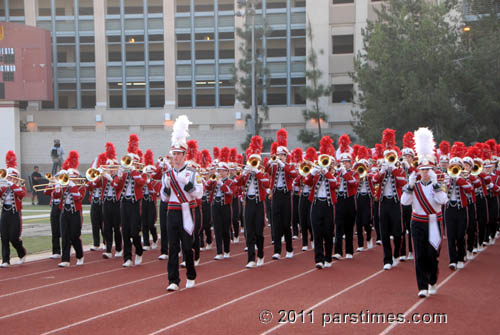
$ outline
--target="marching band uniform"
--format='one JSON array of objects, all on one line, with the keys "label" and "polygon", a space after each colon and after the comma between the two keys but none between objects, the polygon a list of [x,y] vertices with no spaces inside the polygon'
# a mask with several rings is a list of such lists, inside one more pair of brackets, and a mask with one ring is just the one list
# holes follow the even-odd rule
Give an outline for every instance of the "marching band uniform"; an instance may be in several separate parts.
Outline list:
[{"label": "marching band uniform", "polygon": [[[445,204],[448,199],[446,193],[442,191],[441,186],[437,180],[437,176],[430,170],[428,181],[416,181],[417,177],[415,173],[412,174],[403,194],[401,198],[402,205],[412,205],[412,217],[411,228],[415,251],[415,267],[417,280],[417,284],[419,291],[418,296],[423,298],[429,295],[437,293],[438,265],[438,260],[441,238],[441,234],[439,230],[439,221],[442,221],[442,217],[441,206]],[[434,165],[434,142],[432,133],[426,128],[421,128],[415,132],[416,149],[419,160],[419,169],[427,169],[431,170]]]},{"label": "marching band uniform", "polygon": [[[94,251],[100,249],[100,232],[103,236],[103,242],[105,243],[103,228],[103,220],[102,185],[101,178],[95,179],[97,180],[87,182],[87,189],[89,192],[89,201],[91,205],[90,211],[91,225],[92,227],[93,245],[90,250]],[[106,163],[106,154],[104,153],[99,155],[92,167],[97,168]]]},{"label": "marching band uniform", "polygon": [[120,210],[122,225],[122,231],[124,247],[124,267],[132,267],[132,240],[135,247],[136,256],[135,261],[135,265],[141,265],[143,250],[140,237],[141,223],[141,204],[143,197],[143,187],[146,182],[146,176],[133,168],[133,163],[141,161],[137,154],[138,148],[138,139],[135,134],[131,134],[129,140],[128,155],[132,161],[132,167],[127,171],[123,172],[119,170],[118,174],[114,177],[113,184],[117,192],[117,196],[120,200]]},{"label": "marching band uniform", "polygon": [[[83,265],[84,260],[82,243],[81,238],[81,230],[83,222],[82,213],[82,201],[85,194],[85,185],[78,186],[70,179],[68,186],[62,187],[57,183],[53,197],[61,199],[59,205],[62,212],[60,219],[62,242],[62,255],[61,262],[57,266],[64,267],[69,267],[70,255],[70,249],[72,245],[75,250],[77,261],[77,265]],[[80,175],[77,169],[79,156],[77,152],[73,150],[70,151],[67,159],[62,167],[71,178],[76,177]]]},{"label": "marching band uniform", "polygon": [[2,260],[0,267],[4,268],[10,266],[10,248],[9,241],[16,250],[19,258],[18,264],[24,264],[26,253],[21,237],[22,229],[22,200],[26,194],[25,185],[19,185],[9,180],[9,176],[15,177],[19,178],[19,173],[17,169],[17,155],[12,151],[8,151],[6,155],[7,177],[7,185],[0,187],[0,198],[2,201],[2,212],[0,222],[0,230],[2,249]]},{"label": "marching band uniform", "polygon": [[[142,201],[141,215],[143,238],[143,250],[156,249],[158,238],[157,230],[155,225],[157,216],[156,206],[157,202],[157,197],[160,191],[161,186],[161,182],[152,178],[152,174],[157,172],[157,168],[154,164],[153,152],[148,149],[144,156],[144,162],[145,166],[154,167],[154,171],[147,178],[146,183],[143,188],[144,197]],[[149,234],[151,232],[153,243],[151,248]]]},{"label": "marching band uniform", "polygon": [[[363,228],[366,233],[367,248],[370,249],[373,247],[373,243],[371,235],[372,210],[373,206],[372,200],[373,186],[371,182],[371,177],[369,176],[368,171],[365,177],[359,179],[359,183],[357,187],[356,196],[356,222],[358,245],[357,251],[362,251],[364,247]],[[367,169],[369,168],[368,155],[368,151],[366,147],[360,147],[358,151],[358,164],[364,165]],[[354,167],[356,171],[356,164]]]},{"label": "marching band uniform", "polygon": [[49,204],[51,208],[50,217],[51,228],[52,244],[52,256],[49,257],[52,259],[56,259],[61,257],[61,244],[60,237],[61,239],[60,224],[60,219],[61,211],[59,205],[60,199],[54,197],[54,189],[48,189],[48,185],[43,193],[46,195],[51,197]]},{"label": "marching band uniform", "polygon": [[[169,195],[166,193],[167,187],[165,183],[165,178],[163,178],[163,174],[167,171],[166,164],[162,162],[157,165],[157,174],[153,175],[153,179],[157,179],[158,175],[161,179],[161,186],[159,194],[160,198],[159,212],[160,230],[160,240],[161,244],[160,249],[160,256],[157,258],[160,260],[167,260],[169,251],[168,240],[167,219],[168,203]],[[164,158],[165,161],[168,158]]]},{"label": "marching band uniform", "polygon": [[[380,231],[382,236],[382,242],[384,250],[384,269],[389,270],[393,265],[397,265],[397,261],[400,255],[400,246],[402,230],[401,213],[401,206],[400,202],[402,191],[402,187],[407,184],[402,169],[397,168],[393,165],[384,165],[379,172],[372,178],[372,182],[380,185],[377,196],[380,199],[379,210]],[[395,141],[395,131],[387,128],[384,132],[382,141],[385,145],[386,149],[383,156],[393,155],[397,157],[397,152],[393,149]],[[390,235],[394,237],[394,256],[396,263],[393,263],[392,251]]]},{"label": "marching band uniform", "polygon": [[[310,218],[311,201],[310,203],[309,198],[311,187],[305,184],[306,179],[308,174],[304,174],[302,172],[294,179],[294,186],[299,187],[300,196],[299,200],[298,209],[299,214],[300,228],[302,235],[302,251],[308,251],[308,245],[309,235],[312,242],[312,247],[314,248],[313,236]],[[317,160],[317,156],[316,149],[311,147],[306,150],[306,153],[304,159],[309,164]]]},{"label": "marching band uniform", "polygon": [[[311,170],[304,183],[311,188],[309,196],[309,200],[312,204],[310,213],[312,229],[314,238],[315,266],[319,269],[326,267],[331,267],[332,261],[333,239],[334,222],[336,198],[337,179],[331,171],[326,167],[321,169],[316,167]],[[325,135],[321,140],[320,145],[320,153],[333,156],[334,151],[331,138]]]},{"label": "marching band uniform", "polygon": [[[210,193],[207,189],[207,183],[206,179],[203,179],[204,192],[202,198],[202,216],[203,220],[202,224],[202,228],[200,232],[200,240],[202,245],[206,241],[206,245],[205,250],[210,250],[212,246],[212,233],[211,229],[212,215],[211,210]],[[203,239],[205,235],[206,240]]]}]

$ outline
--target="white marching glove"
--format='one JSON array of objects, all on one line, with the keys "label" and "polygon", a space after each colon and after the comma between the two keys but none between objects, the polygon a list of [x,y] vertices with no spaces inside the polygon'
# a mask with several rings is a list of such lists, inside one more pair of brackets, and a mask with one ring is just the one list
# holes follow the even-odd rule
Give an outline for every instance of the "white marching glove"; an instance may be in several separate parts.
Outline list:
[{"label": "white marching glove", "polygon": [[431,178],[431,181],[433,185],[437,184],[437,177],[436,173],[432,170],[431,171],[430,169],[429,174]]},{"label": "white marching glove", "polygon": [[107,180],[111,182],[113,180],[111,176],[111,174],[110,176],[107,172],[105,175],[104,173],[104,176]]},{"label": "white marching glove", "polygon": [[322,174],[327,174],[329,171],[329,169],[327,168],[322,168],[321,171]]},{"label": "white marching glove", "polygon": [[310,171],[311,175],[315,176],[316,175],[320,172],[320,169],[318,167],[314,167],[311,171],[311,173]]},{"label": "white marching glove", "polygon": [[409,180],[408,184],[410,188],[413,188],[414,187],[417,180],[417,174],[414,172],[412,172],[409,178]]},{"label": "white marching glove", "polygon": [[284,168],[285,164],[285,163],[278,159],[277,161],[280,167],[283,168]]},{"label": "white marching glove", "polygon": [[69,187],[73,187],[76,186],[74,182],[71,180],[70,180],[68,184]]},{"label": "white marching glove", "polygon": [[58,182],[55,186],[55,190],[58,192],[62,191],[61,190],[61,186]]},{"label": "white marching glove", "polygon": [[341,176],[342,174],[343,176],[346,172],[346,170],[344,166],[343,165],[340,169]]},{"label": "white marching glove", "polygon": [[383,163],[385,164],[382,164],[380,171],[381,174],[382,172],[382,174],[386,172],[388,167],[387,164]]},{"label": "white marching glove", "polygon": [[257,167],[254,167],[253,169],[252,167],[250,171],[256,174],[258,174],[259,170]]}]

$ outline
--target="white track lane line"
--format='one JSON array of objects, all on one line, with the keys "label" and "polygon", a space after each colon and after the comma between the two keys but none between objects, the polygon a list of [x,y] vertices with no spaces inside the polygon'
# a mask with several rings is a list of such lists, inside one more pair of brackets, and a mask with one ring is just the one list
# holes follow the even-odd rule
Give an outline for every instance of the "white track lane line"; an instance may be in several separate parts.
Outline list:
[{"label": "white track lane line", "polygon": [[[83,320],[46,332],[40,335],[46,335],[55,333],[64,330],[104,317],[118,313],[122,311],[136,307],[147,303],[167,297],[172,294],[184,291],[187,288],[183,288],[178,291],[158,296],[148,299],[114,310]],[[218,277],[196,284],[196,288],[197,287],[222,279],[236,275],[250,270],[252,269],[245,268],[234,272]],[[265,266],[277,262],[277,260],[273,260],[263,265]],[[298,255],[306,252],[302,252],[297,254]]]},{"label": "white track lane line", "polygon": [[[333,295],[330,296],[305,310],[303,311],[306,313],[310,312],[310,311],[315,309],[321,305],[332,300],[337,297],[350,290],[372,279],[380,274],[384,272],[384,270],[380,270],[363,279],[338,292]],[[280,324],[262,333],[262,335],[269,334],[287,324]]]},{"label": "white track lane line", "polygon": [[[139,282],[144,281],[168,274],[166,272],[162,272],[162,273],[146,277],[130,282],[125,283],[93,291],[69,298],[64,299],[43,305],[38,306],[28,309],[9,314],[2,316],[0,316],[0,320],[6,319],[12,317],[20,315],[37,310],[53,306],[59,304],[74,300],[96,294],[100,293],[125,286],[134,284]],[[199,267],[219,261],[213,260],[201,263],[198,267]],[[246,254],[246,252],[236,254],[232,257],[237,257]],[[268,246],[267,248],[272,246]]]},{"label": "white track lane line", "polygon": [[[405,312],[404,315],[405,319],[412,312],[422,304],[430,298],[419,298],[419,301],[418,301]],[[438,289],[439,289],[444,285],[453,277],[458,273],[464,269],[460,269],[454,271],[449,275],[439,284],[438,285]],[[387,334],[399,324],[397,323],[393,323],[382,331],[379,335],[385,335]],[[469,261],[464,264],[464,268],[472,261],[476,259],[480,254],[477,254],[473,259]]]}]

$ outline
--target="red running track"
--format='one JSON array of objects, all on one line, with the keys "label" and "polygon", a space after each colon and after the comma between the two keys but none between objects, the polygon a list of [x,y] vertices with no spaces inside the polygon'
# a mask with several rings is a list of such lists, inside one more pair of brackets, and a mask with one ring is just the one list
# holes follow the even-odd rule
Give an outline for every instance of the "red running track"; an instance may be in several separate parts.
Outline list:
[{"label": "red running track", "polygon": [[[355,254],[354,259],[336,261],[330,269],[315,270],[312,251],[300,252],[300,241],[294,241],[295,255],[293,259],[271,260],[273,249],[268,236],[265,245],[266,263],[262,268],[245,269],[247,257],[242,242],[231,245],[231,259],[214,261],[215,250],[202,252],[195,288],[172,293],[166,292],[167,280],[166,261],[158,261],[159,250],[145,252],[142,266],[125,269],[121,267],[122,259],[102,260],[100,251],[85,253],[86,265],[58,270],[55,260],[43,260],[0,270],[0,327],[12,334],[184,334],[188,332],[194,334],[322,334],[343,333],[448,334],[465,333],[498,334],[500,321],[491,315],[500,302],[499,264],[500,248],[496,245],[488,247],[461,270],[453,272],[447,268],[448,258],[444,243],[440,259],[439,294],[426,299],[418,299],[413,261],[407,261],[388,271],[382,271],[382,247]],[[390,323],[388,313],[398,314],[404,323]],[[446,313],[446,324],[443,316],[434,316],[439,323],[427,323],[432,313]],[[415,313],[426,322],[409,322]],[[185,270],[181,270],[181,288],[185,286]],[[266,323],[259,320],[259,315],[266,317]],[[376,323],[368,323],[370,317]]]}]

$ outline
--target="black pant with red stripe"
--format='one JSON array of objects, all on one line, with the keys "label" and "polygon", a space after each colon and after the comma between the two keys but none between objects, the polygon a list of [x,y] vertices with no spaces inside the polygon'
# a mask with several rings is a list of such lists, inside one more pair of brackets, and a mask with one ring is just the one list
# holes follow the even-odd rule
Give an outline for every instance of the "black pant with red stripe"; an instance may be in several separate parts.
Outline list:
[{"label": "black pant with red stripe", "polygon": [[297,194],[294,193],[292,199],[293,203],[292,205],[293,209],[292,218],[292,232],[293,236],[298,236],[299,234],[299,221],[300,223],[299,214],[299,204],[300,196],[297,192]]},{"label": "black pant with red stripe", "polygon": [[91,225],[92,227],[93,245],[95,247],[100,247],[100,234],[103,234],[103,241],[105,241],[104,235],[103,228],[103,210],[102,203],[98,200],[94,201],[93,199],[90,210]]},{"label": "black pant with red stripe", "polygon": [[310,215],[312,228],[314,239],[314,243],[315,263],[331,262],[332,260],[333,241],[334,221],[334,206],[325,201],[315,200],[311,206]]},{"label": "black pant with red stripe", "polygon": [[471,201],[467,207],[468,213],[467,232],[467,251],[472,252],[473,250],[477,245],[477,227],[476,208],[476,204],[472,202]]},{"label": "black pant with red stripe", "polygon": [[488,205],[486,197],[476,196],[476,209],[478,229],[478,245],[482,245],[485,240],[487,235],[488,217]]},{"label": "black pant with red stripe", "polygon": [[449,260],[450,264],[464,261],[465,253],[465,234],[467,223],[467,208],[459,208],[457,202],[450,202],[447,206],[445,212],[445,218],[446,224]]},{"label": "black pant with red stripe", "polygon": [[245,208],[245,216],[244,220],[245,224],[246,240],[246,245],[248,249],[248,262],[255,261],[255,244],[258,250],[257,257],[262,258],[264,257],[264,232],[263,234],[264,226],[264,203],[259,201],[256,198],[252,199],[247,198]]},{"label": "black pant with red stripe", "polygon": [[239,223],[240,217],[240,204],[239,199],[238,197],[234,197],[232,201],[232,227],[233,233],[232,237],[238,238],[237,237],[239,236],[239,232],[240,222]]},{"label": "black pant with red stripe", "polygon": [[198,260],[200,257],[200,234],[202,222],[202,215],[201,206],[196,206],[194,210],[194,220],[195,226],[193,234],[194,237],[193,240],[194,260]]},{"label": "black pant with red stripe", "polygon": [[225,253],[230,253],[230,235],[231,213],[231,204],[224,205],[224,199],[221,199],[221,201],[214,201],[212,207],[212,211],[214,228],[214,232],[216,243],[217,254],[222,254],[223,249]]},{"label": "black pant with red stripe", "polygon": [[291,229],[291,197],[290,192],[277,190],[273,193],[272,204],[272,214],[273,218],[272,223],[274,226],[274,254],[281,254],[282,245],[281,242],[281,238],[284,234],[286,245],[286,252],[293,252]]},{"label": "black pant with red stripe", "polygon": [[402,216],[403,220],[401,248],[400,255],[406,255],[406,231],[408,231],[408,252],[413,252],[411,234],[411,226],[410,228],[412,210],[412,206],[408,206],[402,206]]},{"label": "black pant with red stripe", "polygon": [[103,230],[106,243],[106,252],[111,254],[113,242],[113,236],[115,243],[115,251],[119,253],[122,249],[122,241],[120,207],[120,203],[115,201],[109,200],[104,200],[103,206],[104,226]]},{"label": "black pant with red stripe", "polygon": [[52,253],[55,254],[61,254],[61,243],[60,238],[61,240],[60,219],[61,211],[58,204],[52,204],[51,208],[50,219],[51,225],[52,247]]},{"label": "black pant with red stripe", "polygon": [[487,199],[488,203],[489,221],[487,232],[487,236],[486,241],[490,238],[495,238],[495,234],[497,230],[497,222],[498,208],[497,197],[492,196],[488,196]]},{"label": "black pant with red stripe", "polygon": [[188,234],[184,229],[183,224],[182,210],[168,210],[167,226],[168,232],[169,255],[168,264],[168,276],[169,284],[174,283],[179,285],[180,281],[179,270],[179,253],[181,246],[185,263],[186,263],[187,274],[187,279],[192,280],[196,279],[196,271],[194,265],[192,245],[193,245],[193,236]]},{"label": "black pant with red stripe", "polygon": [[308,195],[302,195],[299,200],[299,216],[302,235],[302,246],[308,246],[308,241],[310,235],[310,241],[313,241],[313,236],[310,218],[311,204],[308,198]]},{"label": "black pant with red stripe", "polygon": [[74,211],[63,208],[60,222],[61,226],[62,246],[62,262],[70,262],[70,251],[71,245],[75,250],[76,254],[76,258],[79,259],[83,257],[83,250],[81,238],[82,216],[80,211]]},{"label": "black pant with red stripe", "polygon": [[356,199],[356,223],[357,233],[358,247],[364,247],[363,228],[366,233],[366,240],[368,243],[371,239],[371,231],[372,205],[372,201],[369,195],[363,195],[359,194]]},{"label": "black pant with red stripe", "polygon": [[154,243],[156,243],[158,239],[157,229],[155,225],[156,219],[156,203],[152,200],[144,200],[143,198],[142,205],[142,209],[141,218],[143,238],[143,246],[150,246],[150,239],[149,234],[151,231],[152,238]]},{"label": "black pant with red stripe", "polygon": [[124,253],[123,257],[125,262],[132,259],[132,245],[131,238],[135,248],[136,255],[142,256],[143,251],[140,234],[141,228],[141,218],[140,214],[141,208],[141,201],[137,201],[122,199],[120,208],[121,212],[122,228],[123,239],[124,247]]},{"label": "black pant with red stripe", "polygon": [[376,234],[376,239],[377,241],[381,241],[382,239],[380,232],[380,222],[379,217],[380,219],[379,212],[379,201],[375,200],[373,202],[373,223]]},{"label": "black pant with red stripe", "polygon": [[26,256],[26,251],[23,245],[21,238],[22,225],[21,224],[21,215],[18,211],[14,212],[11,210],[2,210],[2,213],[0,221],[0,231],[2,247],[2,263],[6,263],[10,264],[10,248],[9,241],[16,250],[19,258]]},{"label": "black pant with red stripe", "polygon": [[394,239],[394,257],[397,258],[400,256],[400,247],[402,230],[401,213],[401,209],[400,202],[395,200],[394,198],[388,198],[382,197],[380,204],[380,229],[384,253],[384,264],[392,264],[392,249],[390,237],[392,235]]},{"label": "black pant with red stripe", "polygon": [[418,290],[427,290],[429,284],[433,285],[437,282],[438,276],[438,260],[439,252],[428,242],[429,232],[429,224],[427,223],[412,221],[411,226],[415,255],[415,266]]},{"label": "black pant with red stripe", "polygon": [[353,254],[353,241],[354,225],[356,217],[356,212],[354,195],[350,197],[339,197],[335,206],[335,228],[336,226],[335,235],[335,254],[343,255],[343,236],[345,233],[345,250],[346,254]]},{"label": "black pant with red stripe", "polygon": [[200,231],[200,246],[203,247],[206,241],[206,244],[211,244],[212,242],[212,235],[211,226],[212,220],[211,205],[209,201],[207,200],[203,200],[202,203],[202,227]]},{"label": "black pant with red stripe", "polygon": [[168,240],[167,219],[167,215],[168,203],[163,201],[160,201],[159,212],[160,223],[161,243],[161,254],[169,255],[168,254]]}]

